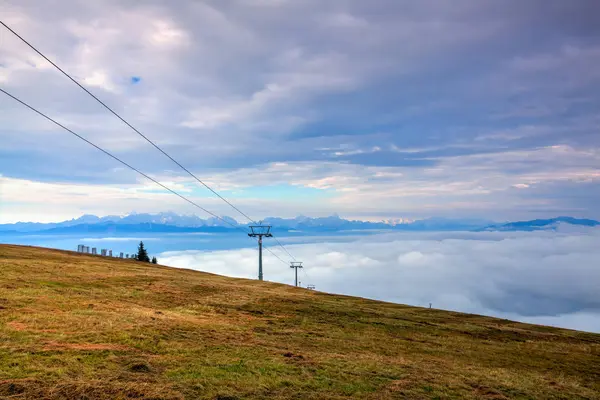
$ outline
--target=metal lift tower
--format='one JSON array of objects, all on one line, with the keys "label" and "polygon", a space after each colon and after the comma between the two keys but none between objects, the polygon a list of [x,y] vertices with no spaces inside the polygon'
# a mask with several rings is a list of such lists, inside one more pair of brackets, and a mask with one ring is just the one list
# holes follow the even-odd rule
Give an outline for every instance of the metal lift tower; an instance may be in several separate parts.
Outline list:
[{"label": "metal lift tower", "polygon": [[298,268],[303,268],[302,266],[302,262],[291,262],[290,268],[294,268],[295,270],[295,286],[298,287]]},{"label": "metal lift tower", "polygon": [[253,237],[258,237],[259,253],[259,269],[258,278],[261,282],[263,280],[262,257],[262,241],[263,237],[272,237],[272,234],[270,233],[271,227],[270,225],[255,225],[250,227],[252,232],[247,235]]}]

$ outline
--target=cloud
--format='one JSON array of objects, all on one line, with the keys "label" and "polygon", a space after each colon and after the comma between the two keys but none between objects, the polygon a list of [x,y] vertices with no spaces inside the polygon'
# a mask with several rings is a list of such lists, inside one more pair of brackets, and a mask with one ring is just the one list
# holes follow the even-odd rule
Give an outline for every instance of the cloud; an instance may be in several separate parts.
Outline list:
[{"label": "cloud", "polygon": [[123,237],[106,237],[102,238],[83,238],[79,239],[79,241],[88,242],[107,241],[112,242],[125,242],[132,241],[130,242],[151,241],[157,241],[161,239],[157,238],[143,238]]},{"label": "cloud", "polygon": [[[430,165],[418,169],[413,166],[366,166],[343,161],[311,162],[278,162],[255,168],[242,168],[199,176],[203,181],[237,203],[243,202],[243,208],[259,219],[267,216],[328,215],[337,212],[351,218],[401,217],[422,218],[431,215],[491,218],[497,220],[570,214],[575,216],[600,218],[593,206],[596,194],[600,189],[600,153],[596,149],[580,150],[565,146],[549,146],[530,151],[507,151],[473,155],[429,157]],[[57,219],[77,216],[81,213],[120,214],[134,210],[141,212],[173,210],[203,214],[201,210],[191,208],[178,198],[162,191],[160,187],[121,167],[118,171],[123,181],[109,185],[102,185],[104,177],[117,172],[112,169],[97,176],[87,174],[88,180],[98,181],[86,184],[74,182],[39,182],[23,179],[0,177],[3,199],[14,204],[6,207],[6,215],[19,215],[18,208],[40,208],[38,199],[43,199],[45,210],[54,210]],[[233,215],[233,211],[189,178],[171,172],[153,177],[219,215]],[[298,198],[284,194],[284,187],[294,188]],[[341,149],[336,153],[357,153],[357,149]],[[367,148],[364,152],[381,152],[381,148]],[[269,197],[259,196],[260,192],[275,194]],[[313,201],[301,196],[305,192]],[[157,161],[145,160],[148,165]],[[65,215],[69,208],[74,211]]]},{"label": "cloud", "polygon": [[327,26],[337,28],[358,28],[365,27],[369,24],[365,19],[346,13],[341,12],[324,16],[321,20],[324,25]]},{"label": "cloud", "polygon": [[[597,243],[600,238],[600,228],[583,231],[560,233],[545,232],[523,233],[464,233],[388,234],[360,237],[343,238],[341,242],[322,238],[308,244],[286,244],[287,249],[304,262],[305,270],[300,273],[302,284],[317,284],[317,289],[328,292],[346,294],[426,307],[431,303],[436,308],[482,314],[578,329],[600,332],[600,302],[596,291],[600,283],[600,252]],[[196,269],[235,277],[256,278],[256,249],[211,252],[193,251],[163,253],[159,257],[161,263],[177,267]],[[287,266],[265,253],[265,275],[268,280],[291,284],[293,277]]]},{"label": "cloud", "polygon": [[[597,1],[584,0],[574,4],[557,1],[508,2],[427,0],[413,4],[391,0],[375,2],[333,0],[329,2],[276,0],[205,2],[194,1],[129,3],[107,0],[102,3],[68,0],[47,8],[32,0],[5,0],[2,19],[193,172],[222,186],[247,186],[267,175],[272,179],[293,175],[292,185],[332,189],[340,192],[319,209],[287,206],[283,214],[338,211],[353,216],[420,212],[425,216],[474,209],[493,214],[501,204],[505,215],[520,216],[522,208],[596,213],[591,194],[584,202],[581,188],[589,189],[598,172],[598,116],[600,77],[594,68],[600,55]],[[103,109],[20,41],[3,29],[0,50],[0,84],[6,89],[144,171],[157,176],[174,175],[177,167]],[[6,178],[57,184],[137,185],[137,177],[115,172],[115,164],[1,95],[0,170]],[[581,197],[574,202],[547,188],[570,188]],[[270,211],[271,204],[257,207],[255,198],[243,198],[241,206]],[[272,167],[284,163],[297,172]],[[146,206],[143,201],[121,213]],[[124,205],[115,203],[106,207],[107,212]]]}]

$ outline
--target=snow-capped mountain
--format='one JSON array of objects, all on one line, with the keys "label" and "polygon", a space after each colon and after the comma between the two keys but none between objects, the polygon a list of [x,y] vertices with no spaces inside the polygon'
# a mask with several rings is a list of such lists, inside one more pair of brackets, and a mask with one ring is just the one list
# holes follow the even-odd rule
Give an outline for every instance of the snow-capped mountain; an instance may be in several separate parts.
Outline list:
[{"label": "snow-capped mountain", "polygon": [[415,220],[414,219],[402,218],[392,218],[390,219],[386,219],[382,221],[384,223],[393,226],[405,224],[409,224],[415,222]]},{"label": "snow-capped mountain", "polygon": [[[287,231],[294,230],[312,232],[323,232],[359,230],[434,231],[516,231],[555,230],[560,224],[576,227],[592,227],[600,225],[600,222],[594,220],[565,217],[527,221],[496,223],[487,220],[434,218],[412,221],[399,218],[378,222],[343,219],[337,215],[314,218],[303,216],[288,219],[276,217],[265,218],[262,223],[272,225],[274,231]],[[0,232],[17,232],[26,233],[50,231],[55,233],[85,231],[103,229],[117,229],[121,231],[150,230],[157,232],[185,231],[218,229],[223,230],[233,229],[238,226],[246,226],[229,217],[203,219],[195,215],[180,215],[173,212],[162,212],[157,214],[133,213],[123,216],[106,216],[84,215],[78,218],[58,223],[21,223],[0,225]]]}]

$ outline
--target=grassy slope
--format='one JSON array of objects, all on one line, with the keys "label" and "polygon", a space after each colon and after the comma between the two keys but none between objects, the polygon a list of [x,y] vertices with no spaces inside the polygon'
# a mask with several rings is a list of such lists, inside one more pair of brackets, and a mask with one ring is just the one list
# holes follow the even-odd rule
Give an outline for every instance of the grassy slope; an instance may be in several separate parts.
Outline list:
[{"label": "grassy slope", "polygon": [[229,399],[298,398],[331,399],[351,397],[379,399],[408,397],[418,399],[451,398],[600,398],[600,335],[530,325],[478,316],[424,309],[341,296],[329,295],[277,284],[222,277],[209,274],[65,252],[14,246],[0,246],[0,397],[29,398],[142,398],[169,399],[190,398]]}]

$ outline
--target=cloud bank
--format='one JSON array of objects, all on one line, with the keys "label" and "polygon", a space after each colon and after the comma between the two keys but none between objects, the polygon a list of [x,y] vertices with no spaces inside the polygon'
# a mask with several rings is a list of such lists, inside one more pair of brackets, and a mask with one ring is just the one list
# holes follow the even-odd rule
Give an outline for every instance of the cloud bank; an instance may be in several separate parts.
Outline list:
[{"label": "cloud bank", "polygon": [[[328,215],[335,211],[351,218],[454,216],[458,214],[498,219],[526,219],[563,214],[600,219],[596,202],[600,192],[599,119],[600,7],[596,0],[456,1],[426,0],[415,2],[347,0],[268,0],[178,1],[154,0],[143,2],[65,0],[41,4],[38,0],[3,0],[2,19],[183,164],[257,219],[269,215]],[[0,95],[0,219],[61,220],[87,213],[100,215],[172,210],[191,212],[179,199],[166,195],[96,151],[40,119],[6,97]],[[0,85],[162,182],[182,190],[216,213],[227,214],[230,210],[220,202],[211,202],[204,190],[4,29],[0,29]]]},{"label": "cloud bank", "polygon": [[[306,268],[299,275],[303,285],[315,284],[319,290],[426,307],[431,303],[436,308],[488,315],[530,322],[590,331],[600,332],[600,298],[597,291],[600,286],[600,229],[593,228],[575,232],[555,233],[551,232],[513,233],[492,232],[470,233],[388,234],[360,238],[346,238],[344,242],[325,242],[286,246],[298,259],[304,261]],[[256,278],[257,251],[251,248],[233,251],[206,252],[200,251],[170,252],[161,254],[158,260],[166,265],[194,269],[237,277]],[[293,271],[265,252],[265,276],[267,280],[293,284]]]}]

